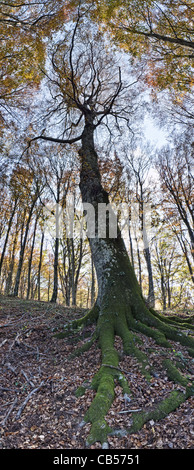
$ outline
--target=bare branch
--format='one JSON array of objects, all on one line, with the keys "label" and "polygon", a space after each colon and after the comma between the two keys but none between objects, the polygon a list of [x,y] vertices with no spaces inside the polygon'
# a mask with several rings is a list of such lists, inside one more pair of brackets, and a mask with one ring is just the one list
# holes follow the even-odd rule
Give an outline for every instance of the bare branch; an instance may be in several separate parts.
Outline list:
[{"label": "bare branch", "polygon": [[82,139],[82,134],[74,138],[68,139],[60,139],[58,138],[41,135],[35,137],[31,139],[30,140],[28,144],[28,148],[30,147],[32,142],[41,139],[47,141],[49,141],[62,144],[72,144]]}]

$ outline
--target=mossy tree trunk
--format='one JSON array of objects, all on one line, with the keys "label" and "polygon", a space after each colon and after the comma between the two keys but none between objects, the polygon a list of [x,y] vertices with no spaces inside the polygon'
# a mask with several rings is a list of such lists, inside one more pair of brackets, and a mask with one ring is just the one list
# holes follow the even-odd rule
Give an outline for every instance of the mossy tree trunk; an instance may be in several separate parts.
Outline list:
[{"label": "mossy tree trunk", "polygon": [[[85,416],[84,420],[92,423],[91,431],[88,440],[88,444],[98,441],[106,442],[110,429],[105,421],[105,417],[114,399],[115,379],[119,382],[126,394],[130,393],[128,382],[119,369],[119,356],[114,346],[115,334],[122,339],[124,354],[133,355],[138,359],[142,372],[149,381],[150,376],[149,363],[149,358],[139,350],[135,343],[135,332],[140,332],[153,338],[160,345],[164,347],[170,347],[169,340],[178,341],[191,350],[194,346],[193,338],[185,335],[178,330],[176,322],[170,324],[163,318],[156,314],[154,310],[147,308],[145,303],[119,229],[116,238],[110,238],[108,232],[104,238],[98,237],[98,208],[100,203],[109,204],[108,194],[102,188],[98,162],[98,157],[94,147],[94,126],[92,120],[85,118],[85,126],[82,137],[82,145],[79,153],[81,161],[80,187],[83,203],[89,203],[93,205],[96,217],[95,236],[89,238],[90,247],[97,277],[98,287],[98,295],[94,306],[86,316],[74,322],[72,326],[77,327],[89,322],[96,322],[96,327],[94,339],[98,339],[101,350],[101,366],[94,378],[91,385],[97,392],[95,397]],[[169,398],[169,412],[168,409],[168,401],[160,404],[159,410],[153,409],[154,416],[160,416],[160,412],[165,406],[166,414],[172,411],[172,399]],[[148,414],[144,414],[134,425],[134,429],[138,428],[138,423],[144,423]],[[184,396],[189,396],[193,389],[189,388]],[[89,341],[85,349],[90,347],[93,341]],[[175,403],[180,404],[178,399]]]}]

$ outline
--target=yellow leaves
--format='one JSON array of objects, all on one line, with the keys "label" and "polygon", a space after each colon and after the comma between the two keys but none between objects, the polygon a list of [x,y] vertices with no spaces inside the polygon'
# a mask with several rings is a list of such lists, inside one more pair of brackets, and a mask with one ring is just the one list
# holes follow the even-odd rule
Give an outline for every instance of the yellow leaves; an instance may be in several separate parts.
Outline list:
[{"label": "yellow leaves", "polygon": [[64,4],[64,0],[60,0],[57,2],[45,2],[45,4],[27,5],[25,9],[17,7],[12,7],[8,5],[2,5],[0,11],[1,31],[0,54],[1,80],[1,97],[5,100],[16,99],[18,96],[13,94],[14,90],[18,92],[23,85],[38,86],[42,78],[42,74],[40,70],[43,66],[46,55],[46,47],[44,38],[49,36],[52,32],[60,28],[64,23],[65,17]]},{"label": "yellow leaves", "polygon": [[124,1],[110,0],[106,2],[102,1],[93,1],[95,14],[100,22],[101,20],[111,32],[118,46],[122,47],[127,51],[135,58],[147,58],[149,61],[149,69],[146,75],[146,81],[149,86],[161,89],[172,88],[182,93],[191,90],[193,83],[193,72],[192,68],[193,48],[193,17],[190,2],[185,1],[183,6],[183,1],[171,2],[162,1],[158,4],[152,0],[132,0]]}]

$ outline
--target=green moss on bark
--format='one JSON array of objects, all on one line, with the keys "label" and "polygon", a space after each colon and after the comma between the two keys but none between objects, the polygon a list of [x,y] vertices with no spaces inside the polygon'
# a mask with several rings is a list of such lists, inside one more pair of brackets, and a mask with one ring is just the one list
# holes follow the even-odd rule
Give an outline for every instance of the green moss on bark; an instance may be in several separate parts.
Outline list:
[{"label": "green moss on bark", "polygon": [[171,347],[170,343],[167,341],[164,334],[158,330],[153,329],[139,321],[136,324],[136,330],[144,334],[149,337],[151,337],[155,340],[157,344],[163,347],[167,347],[167,348]]},{"label": "green moss on bark", "polygon": [[180,384],[186,387],[188,382],[188,379],[187,379],[181,374],[177,368],[172,362],[170,359],[165,359],[163,362],[164,368],[166,369],[168,378],[174,382],[178,384]]},{"label": "green moss on bark", "polygon": [[84,395],[86,390],[86,387],[82,386],[80,386],[76,391],[75,396],[78,398]]},{"label": "green moss on bark", "polygon": [[148,411],[143,411],[139,413],[136,414],[133,418],[131,426],[128,430],[129,434],[135,433],[140,430],[145,423],[152,419],[156,421],[157,421],[164,418],[170,413],[173,411],[185,401],[185,394],[181,392],[174,390],[166,399],[162,400],[156,405]]}]

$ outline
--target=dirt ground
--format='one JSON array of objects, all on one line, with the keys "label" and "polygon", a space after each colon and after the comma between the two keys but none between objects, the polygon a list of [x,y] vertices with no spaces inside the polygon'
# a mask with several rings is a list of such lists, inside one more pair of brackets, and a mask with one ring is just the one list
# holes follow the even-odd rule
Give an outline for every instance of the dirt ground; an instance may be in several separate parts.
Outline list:
[{"label": "dirt ground", "polygon": [[[83,311],[77,308],[69,308],[44,302],[30,301],[0,297],[0,449],[85,449],[90,424],[79,426],[95,394],[93,390],[87,389],[84,396],[76,399],[75,392],[84,381],[90,383],[94,374],[100,366],[100,352],[96,344],[87,352],[78,357],[69,359],[69,355],[92,334],[92,327],[87,327],[79,338],[56,339],[53,334],[60,331],[67,322],[82,315]],[[150,406],[168,395],[171,390],[181,388],[169,381],[161,365],[165,349],[158,347],[152,339],[139,335],[142,340],[141,350],[147,353],[157,372],[149,384],[142,376],[136,359],[131,357],[123,357],[119,366],[126,374],[132,393],[130,402],[125,402],[120,386],[116,387],[115,400],[106,418],[109,425],[114,429],[122,431],[120,436],[108,436],[109,449],[194,449],[194,423],[193,398],[190,398],[175,411],[159,422],[149,421],[139,432],[130,435],[125,431],[130,425],[130,420],[134,412]],[[191,377],[194,367],[194,361],[182,346],[175,344],[171,354],[184,359]],[[102,446],[99,442],[90,447],[96,450]],[[116,337],[116,347],[121,350],[120,340]]]}]

